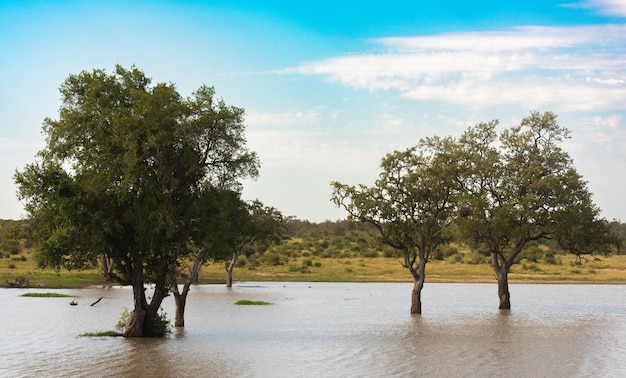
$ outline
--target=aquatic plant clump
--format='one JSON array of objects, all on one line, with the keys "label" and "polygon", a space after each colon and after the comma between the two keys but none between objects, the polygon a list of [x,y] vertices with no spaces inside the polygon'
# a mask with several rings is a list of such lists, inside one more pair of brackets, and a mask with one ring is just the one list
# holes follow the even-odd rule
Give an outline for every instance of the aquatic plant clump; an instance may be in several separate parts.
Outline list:
[{"label": "aquatic plant clump", "polygon": [[263,301],[244,300],[239,300],[234,303],[237,305],[271,305],[274,303]]},{"label": "aquatic plant clump", "polygon": [[58,293],[53,293],[50,292],[46,293],[25,293],[19,296],[24,297],[28,297],[47,298],[74,298],[77,296]]}]

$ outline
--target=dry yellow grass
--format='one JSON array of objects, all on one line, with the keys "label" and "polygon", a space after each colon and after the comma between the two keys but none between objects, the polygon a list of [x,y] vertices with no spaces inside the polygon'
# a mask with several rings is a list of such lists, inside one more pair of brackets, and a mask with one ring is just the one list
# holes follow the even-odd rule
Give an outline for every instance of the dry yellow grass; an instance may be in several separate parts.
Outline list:
[{"label": "dry yellow grass", "polygon": [[[235,281],[296,281],[359,282],[412,282],[412,278],[408,270],[402,267],[398,259],[381,257],[373,258],[354,257],[350,258],[339,258],[299,257],[283,265],[271,266],[264,265],[252,270],[245,266],[235,268],[234,277]],[[579,264],[573,255],[558,255],[559,264],[534,263],[523,260],[511,268],[510,282],[559,283],[626,283],[626,255],[605,257],[601,256],[588,256]],[[49,287],[79,287],[94,284],[102,284],[104,281],[99,269],[56,273],[51,270],[37,270],[33,256],[29,253],[24,253],[25,261],[19,256],[0,259],[0,284],[4,285],[6,281],[14,282],[16,277],[21,276],[28,278],[31,286]],[[451,259],[441,261],[432,261],[428,263],[426,273],[426,282],[495,282],[493,272],[489,264],[478,264],[456,263]],[[200,276],[200,283],[223,282],[225,278],[224,263],[213,263],[203,267]],[[299,269],[305,265],[307,259],[313,263],[305,273]],[[322,266],[316,267],[316,262]]]}]

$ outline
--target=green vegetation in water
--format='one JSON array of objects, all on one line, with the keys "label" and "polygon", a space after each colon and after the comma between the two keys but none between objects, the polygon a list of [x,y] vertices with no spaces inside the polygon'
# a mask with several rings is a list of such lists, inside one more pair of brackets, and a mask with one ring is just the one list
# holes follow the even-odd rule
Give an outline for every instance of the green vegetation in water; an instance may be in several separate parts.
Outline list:
[{"label": "green vegetation in water", "polygon": [[244,300],[239,300],[234,303],[237,305],[271,305],[274,303],[263,301]]},{"label": "green vegetation in water", "polygon": [[[167,317],[167,315],[164,310],[160,307],[160,311],[157,315],[155,319],[154,329],[153,332],[156,337],[165,337],[170,335],[172,331],[171,323]],[[130,313],[127,308],[124,308],[117,323],[115,327],[119,332],[123,332],[126,327],[130,317]]]},{"label": "green vegetation in water", "polygon": [[90,332],[81,334],[78,336],[85,337],[115,337],[122,336],[122,334],[118,332],[114,331],[101,331],[97,332]]},{"label": "green vegetation in water", "polygon": [[26,297],[51,298],[74,298],[77,296],[58,293],[53,293],[47,292],[49,293],[26,293],[21,295],[22,297]]}]

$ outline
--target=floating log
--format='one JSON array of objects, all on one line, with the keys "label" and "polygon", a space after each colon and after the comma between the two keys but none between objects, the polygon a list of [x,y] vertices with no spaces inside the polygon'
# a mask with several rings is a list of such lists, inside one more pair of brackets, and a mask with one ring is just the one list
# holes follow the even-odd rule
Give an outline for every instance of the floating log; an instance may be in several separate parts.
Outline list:
[{"label": "floating log", "polygon": [[96,302],[91,303],[90,307],[91,306],[95,306],[94,305],[100,302],[103,297],[100,297],[100,298],[95,301]]}]

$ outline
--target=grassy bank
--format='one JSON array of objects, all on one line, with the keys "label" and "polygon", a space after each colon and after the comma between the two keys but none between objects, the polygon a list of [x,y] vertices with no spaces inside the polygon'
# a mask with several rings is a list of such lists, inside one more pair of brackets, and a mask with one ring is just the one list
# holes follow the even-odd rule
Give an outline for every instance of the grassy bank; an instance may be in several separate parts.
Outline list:
[{"label": "grassy bank", "polygon": [[[375,257],[377,258],[329,258],[314,260],[310,267],[307,258],[299,258],[289,265],[265,266],[253,269],[243,266],[235,269],[234,279],[248,281],[316,281],[339,282],[412,282],[412,278],[408,270],[400,265],[399,259],[393,258]],[[574,256],[562,255],[558,264],[530,263],[523,261],[512,267],[509,278],[511,283],[519,282],[552,283],[556,282],[575,283],[626,283],[626,256],[594,257],[578,263]],[[478,264],[460,263],[447,261],[430,261],[427,266],[426,282],[495,282],[492,268],[486,263]],[[213,282],[223,280],[225,273],[223,264],[211,264],[203,268],[201,278],[204,282]],[[316,262],[321,263],[319,267],[314,266]]]},{"label": "grassy bank", "polygon": [[[297,257],[279,265],[269,265],[253,266],[245,263],[234,269],[234,281],[301,281],[354,282],[412,282],[408,269],[403,268],[397,258],[374,257],[370,258],[362,257],[330,258],[314,257]],[[510,283],[532,282],[538,283],[626,283],[626,256],[590,256],[578,262],[573,255],[558,255],[554,263],[523,261],[513,266],[510,276]],[[0,259],[0,284],[5,287],[7,282],[14,282],[17,277],[24,277],[29,280],[30,287],[55,288],[72,288],[105,284],[103,277],[98,269],[57,273],[51,270],[37,269],[34,259],[30,253],[26,252],[18,256]],[[470,263],[468,258],[462,258],[430,261],[427,266],[426,282],[495,282],[491,267],[486,262]],[[200,283],[210,283],[223,282],[225,277],[224,263],[214,263],[203,267],[200,276]]]}]

